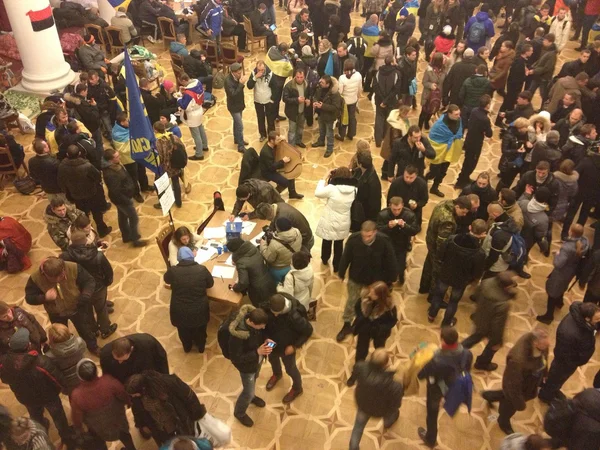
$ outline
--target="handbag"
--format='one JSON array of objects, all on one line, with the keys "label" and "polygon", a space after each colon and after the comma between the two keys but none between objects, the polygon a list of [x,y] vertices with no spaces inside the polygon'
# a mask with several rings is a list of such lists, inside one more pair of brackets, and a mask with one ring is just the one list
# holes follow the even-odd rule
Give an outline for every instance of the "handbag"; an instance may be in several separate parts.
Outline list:
[{"label": "handbag", "polygon": [[225,80],[225,74],[221,71],[217,71],[213,77],[213,87],[217,89],[222,89],[224,88]]},{"label": "handbag", "polygon": [[414,96],[416,95],[417,91],[417,82],[416,78],[413,78],[410,83],[409,86],[409,95]]},{"label": "handbag", "polygon": [[15,187],[21,194],[26,195],[30,195],[35,193],[37,187],[36,182],[31,176],[27,175],[23,177],[16,177],[13,183]]},{"label": "handbag", "polygon": [[232,434],[231,429],[227,424],[208,413],[207,413],[195,423],[195,437],[207,439],[215,447],[219,447],[227,445],[232,441]]}]

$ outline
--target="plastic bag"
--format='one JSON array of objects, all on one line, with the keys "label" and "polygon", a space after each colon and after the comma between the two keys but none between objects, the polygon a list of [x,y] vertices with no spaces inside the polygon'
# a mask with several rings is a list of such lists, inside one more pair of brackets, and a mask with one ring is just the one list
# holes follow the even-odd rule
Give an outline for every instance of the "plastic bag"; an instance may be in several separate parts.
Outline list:
[{"label": "plastic bag", "polygon": [[26,116],[22,113],[19,113],[19,115],[18,120],[21,128],[24,133],[31,134],[35,133],[35,127],[31,120]]},{"label": "plastic bag", "polygon": [[203,418],[197,421],[195,425],[196,437],[204,438],[210,441],[214,447],[220,447],[229,444],[232,439],[232,435],[231,428],[225,423],[208,413],[206,413]]}]

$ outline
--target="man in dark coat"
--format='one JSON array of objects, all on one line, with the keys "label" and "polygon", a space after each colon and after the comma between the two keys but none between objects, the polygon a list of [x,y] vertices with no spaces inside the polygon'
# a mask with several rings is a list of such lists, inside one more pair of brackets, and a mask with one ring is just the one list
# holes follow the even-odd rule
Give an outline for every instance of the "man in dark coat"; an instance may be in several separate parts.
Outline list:
[{"label": "man in dark coat", "polygon": [[574,77],[578,74],[582,72],[586,71],[591,54],[591,50],[586,48],[581,51],[579,57],[575,60],[565,62],[562,66],[560,72],[556,75],[555,79],[559,79],[566,76],[570,76]]},{"label": "man in dark coat", "polygon": [[206,329],[210,317],[209,302],[207,294],[207,290],[215,284],[212,276],[206,267],[195,262],[194,257],[195,251],[185,246],[178,250],[178,265],[169,267],[164,276],[165,283],[171,285],[170,319],[172,325],[176,327],[185,352],[190,353],[193,343],[197,346],[200,353],[204,352],[207,334]]},{"label": "man in dark coat", "polygon": [[248,179],[241,183],[236,190],[236,200],[230,218],[232,220],[239,215],[247,201],[255,210],[249,213],[244,213],[243,220],[253,219],[256,218],[256,209],[259,204],[264,203],[272,204],[285,202],[275,188],[268,182],[257,179]]},{"label": "man in dark coat", "polygon": [[496,119],[495,126],[506,126],[511,124],[517,119],[521,117],[528,119],[534,114],[534,109],[531,103],[532,97],[531,93],[528,91],[523,91],[518,94],[514,109],[504,112],[499,113]]},{"label": "man in dark coat", "polygon": [[457,189],[463,188],[471,182],[470,177],[477,165],[481,154],[483,143],[486,137],[491,138],[493,134],[489,117],[489,113],[491,106],[491,97],[487,94],[479,97],[479,107],[472,109],[469,117],[468,126],[468,131],[463,147],[465,155],[461,171],[454,186]]},{"label": "man in dark coat", "polygon": [[61,372],[47,356],[39,354],[34,350],[30,350],[30,338],[28,328],[20,328],[11,338],[9,343],[10,351],[0,358],[0,380],[9,387],[19,402],[26,407],[30,417],[48,429],[49,421],[44,416],[44,409],[48,410],[63,442],[69,446],[74,437],[67,420],[60,398],[61,391],[66,384],[66,380]]},{"label": "man in dark coat", "polygon": [[430,159],[434,159],[436,155],[434,150],[426,136],[422,135],[420,128],[416,124],[409,127],[405,136],[394,140],[388,161],[388,170],[387,175],[388,181],[392,182],[395,177],[401,177],[406,166],[411,165],[417,168],[419,176],[423,177],[425,166],[425,158]]},{"label": "man in dark coat", "polygon": [[551,116],[551,123],[556,124],[562,119],[567,117],[576,107],[576,100],[574,94],[568,91],[559,102],[556,110]]},{"label": "man in dark coat", "polygon": [[463,55],[463,59],[453,65],[444,80],[442,90],[442,101],[444,106],[451,104],[458,104],[460,99],[459,94],[462,86],[465,80],[474,74],[477,66],[474,60],[474,53],[472,49],[467,48]]},{"label": "man in dark coat", "polygon": [[436,283],[431,295],[431,305],[428,312],[428,322],[433,323],[442,305],[443,300],[449,288],[452,289],[444,317],[441,326],[454,326],[457,321],[455,315],[460,301],[468,284],[480,278],[483,272],[485,257],[485,253],[481,248],[480,242],[485,236],[487,229],[486,223],[480,219],[476,219],[469,228],[469,232],[450,236],[444,245],[441,257],[441,269]]},{"label": "man in dark coat", "polygon": [[533,399],[537,396],[537,391],[547,372],[548,353],[550,342],[547,331],[542,329],[536,329],[521,336],[509,352],[506,359],[506,365],[502,379],[502,390],[487,390],[482,392],[482,396],[489,404],[500,401],[499,410],[498,425],[505,434],[514,434],[510,421],[511,417],[518,411],[526,410],[526,402]]},{"label": "man in dark coat", "polygon": [[506,94],[503,102],[500,108],[496,121],[496,126],[501,126],[501,122],[502,118],[500,113],[513,109],[517,100],[518,95],[522,91],[529,72],[528,64],[528,60],[533,53],[533,47],[529,44],[523,44],[520,51],[520,56],[516,58],[511,66],[507,80]]},{"label": "man in dark coat", "polygon": [[348,294],[343,315],[344,325],[335,339],[339,342],[343,341],[346,336],[352,332],[351,322],[355,314],[355,304],[359,299],[362,288],[368,286],[376,281],[383,281],[390,284],[398,279],[398,269],[393,246],[389,237],[382,233],[377,231],[377,226],[375,222],[368,220],[361,225],[361,231],[353,234],[348,238],[339,267],[338,274],[343,281],[348,270],[348,279],[347,288]]},{"label": "man in dark coat", "polygon": [[[69,146],[73,145],[79,148],[81,157],[89,161],[97,170],[101,170],[101,166],[103,151],[103,146],[98,147],[96,141],[90,137],[88,133],[82,132],[81,128],[78,122],[72,121],[66,127],[67,133],[63,135],[56,158],[62,161],[65,159],[67,152]],[[100,140],[102,140],[102,136],[100,136]]]},{"label": "man in dark coat", "polygon": [[341,117],[343,108],[343,101],[341,96],[338,91],[337,85],[334,85],[332,78],[328,75],[323,75],[319,81],[319,85],[316,89],[312,100],[312,104],[316,113],[318,114],[319,130],[319,134],[316,141],[311,144],[313,148],[326,146],[325,158],[329,157],[333,154],[334,140],[334,134],[333,130],[334,122]]},{"label": "man in dark coat", "polygon": [[41,355],[42,345],[46,345],[47,341],[47,336],[45,331],[34,315],[23,309],[16,306],[12,307],[0,300],[0,356],[8,352],[10,339],[20,328],[26,328],[29,332],[30,349],[38,351]]},{"label": "man in dark coat", "polygon": [[[559,140],[558,144],[559,150],[563,148],[571,136],[576,136],[580,134],[580,130],[587,120],[580,108],[574,108],[574,102],[573,104],[573,109],[570,110],[566,116],[561,118],[556,121],[552,120],[554,124],[553,131],[557,131],[559,134]],[[570,94],[565,94],[565,97],[570,97]],[[557,112],[558,113],[562,112],[560,108]],[[564,107],[562,110],[566,110]]]},{"label": "man in dark coat", "polygon": [[50,150],[46,141],[37,138],[32,145],[36,155],[28,160],[30,176],[40,183],[42,190],[47,194],[49,201],[63,191],[58,183],[58,169],[61,162],[50,154]]},{"label": "man in dark coat", "polygon": [[434,357],[422,369],[418,374],[418,379],[427,381],[427,398],[426,402],[427,414],[427,429],[418,427],[418,435],[429,448],[435,448],[438,428],[437,424],[440,402],[444,395],[440,385],[450,386],[462,371],[470,372],[472,363],[472,356],[471,352],[458,343],[458,333],[454,327],[441,327],[441,350],[435,353]]},{"label": "man in dark coat", "polygon": [[242,72],[242,66],[238,62],[231,64],[229,70],[230,72],[225,79],[225,83],[224,87],[227,100],[227,108],[231,115],[233,120],[233,126],[234,142],[237,146],[239,153],[245,153],[247,143],[244,139],[243,132],[243,126],[242,113],[245,108],[244,93],[244,88],[247,78]]},{"label": "man in dark coat", "polygon": [[365,219],[375,221],[381,209],[381,194],[382,192],[380,180],[373,166],[372,156],[370,152],[359,152],[357,156],[357,161],[358,167],[353,172],[353,178],[358,179],[358,189],[356,199],[361,203],[364,210]]},{"label": "man in dark coat", "polygon": [[259,157],[259,165],[262,177],[266,180],[276,182],[278,192],[283,192],[287,187],[290,199],[302,199],[304,195],[297,193],[295,186],[295,180],[286,178],[278,171],[284,168],[285,164],[290,162],[290,156],[285,156],[280,160],[276,160],[275,153],[277,145],[282,141],[277,131],[270,131],[268,135],[268,139],[261,151]]},{"label": "man in dark coat", "polygon": [[481,64],[476,67],[475,73],[465,80],[462,85],[459,92],[459,104],[461,111],[461,118],[463,126],[463,129],[467,129],[469,125],[469,120],[472,110],[480,105],[482,96],[491,94],[492,89],[488,76],[488,68],[486,64]]},{"label": "man in dark coat", "polygon": [[70,146],[67,151],[67,158],[61,162],[58,171],[58,183],[61,188],[66,194],[68,198],[73,200],[77,208],[87,214],[92,213],[100,238],[107,235],[113,230],[104,221],[103,214],[106,202],[102,188],[100,184],[101,179],[100,172],[87,160],[80,156],[80,149],[76,146]]},{"label": "man in dark coat", "polygon": [[375,103],[376,107],[375,116],[374,134],[376,146],[380,146],[384,138],[385,134],[386,121],[390,111],[396,107],[399,97],[401,80],[397,67],[393,65],[393,56],[388,56],[385,60],[385,64],[381,66],[373,79],[373,91],[375,98]]},{"label": "man in dark coat", "polygon": [[573,404],[575,412],[569,432],[564,441],[561,445],[567,446],[569,450],[585,450],[597,448],[600,437],[600,390],[596,387],[585,389],[573,398]]},{"label": "man in dark coat", "polygon": [[564,396],[560,390],[563,384],[568,380],[578,367],[585,365],[595,352],[595,333],[600,322],[600,308],[592,303],[573,302],[569,308],[569,312],[562,320],[557,328],[556,343],[554,350],[554,358],[546,382],[538,394],[539,399],[548,404],[555,398]]},{"label": "man in dark coat", "polygon": [[492,187],[490,183],[490,176],[488,172],[481,172],[475,181],[465,187],[460,194],[460,196],[475,194],[479,199],[479,206],[475,214],[475,217],[487,221],[489,216],[488,211],[488,207],[490,204],[498,199],[498,193]]},{"label": "man in dark coat", "polygon": [[420,228],[418,224],[414,213],[409,209],[404,207],[403,197],[395,196],[390,198],[388,203],[389,207],[382,210],[379,214],[377,221],[377,230],[389,236],[393,246],[398,266],[398,280],[399,284],[404,284],[404,274],[406,267],[406,259],[408,251],[412,249],[411,239],[419,232]]},{"label": "man in dark coat", "polygon": [[152,93],[149,80],[145,78],[141,78],[139,82],[141,96],[143,100],[144,104],[146,108],[147,114],[152,124],[160,120],[160,115],[161,110],[165,107],[162,97],[158,97],[153,94]]},{"label": "man in dark coat", "polygon": [[[100,112],[99,107],[92,97],[88,102],[88,85],[84,83],[80,83],[75,88],[75,94],[65,93],[65,99],[68,107],[72,108],[79,117],[84,126],[88,129],[96,144],[97,158],[102,154],[103,148],[101,125]],[[65,145],[61,143],[61,146]]]},{"label": "man in dark coat", "polygon": [[407,165],[404,169],[404,173],[392,182],[388,191],[387,202],[389,203],[392,197],[398,196],[402,198],[405,204],[414,212],[419,230],[421,229],[422,221],[422,211],[424,206],[428,203],[429,197],[427,183],[423,178],[418,176],[418,169],[412,165]]},{"label": "man in dark coat", "polygon": [[263,310],[250,305],[244,305],[224,324],[227,328],[229,334],[227,343],[228,347],[229,358],[240,374],[243,388],[235,404],[234,415],[245,427],[252,427],[255,422],[247,415],[246,410],[251,403],[256,406],[261,408],[265,407],[265,401],[255,395],[255,386],[262,362],[272,351],[273,347],[267,344],[274,342],[264,337],[264,330],[268,322],[268,314]]},{"label": "man in dark coat", "polygon": [[270,204],[262,203],[257,206],[256,213],[257,218],[271,221],[269,226],[271,230],[276,230],[276,221],[280,218],[285,218],[289,220],[293,228],[295,228],[299,230],[302,236],[302,246],[310,250],[314,244],[314,236],[310,224],[304,215],[297,209],[291,205],[284,202]]},{"label": "man in dark coat", "polygon": [[350,440],[350,450],[358,450],[364,429],[370,417],[384,418],[384,429],[390,429],[399,417],[399,410],[404,392],[401,384],[394,380],[394,370],[388,370],[389,362],[389,355],[385,349],[375,349],[368,361],[361,361],[355,364],[354,370],[357,380],[355,395],[357,407],[357,414]]},{"label": "man in dark coat", "polygon": [[268,358],[273,370],[273,374],[266,384],[266,390],[271,391],[282,377],[281,361],[283,361],[287,374],[292,378],[293,383],[289,392],[283,397],[282,402],[287,405],[303,393],[301,376],[296,364],[296,350],[305,344],[313,332],[313,328],[308,320],[306,309],[296,298],[286,293],[274,294],[269,300],[268,319],[266,330],[266,336],[277,344]]}]

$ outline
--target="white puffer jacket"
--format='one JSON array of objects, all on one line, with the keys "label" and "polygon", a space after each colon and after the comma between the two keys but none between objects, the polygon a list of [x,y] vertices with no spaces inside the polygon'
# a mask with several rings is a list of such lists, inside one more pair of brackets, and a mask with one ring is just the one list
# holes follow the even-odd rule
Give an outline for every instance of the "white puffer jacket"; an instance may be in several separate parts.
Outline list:
[{"label": "white puffer jacket", "polygon": [[309,265],[303,269],[295,269],[292,263],[290,272],[287,273],[282,283],[277,286],[277,291],[286,293],[294,297],[308,310],[311,298],[314,281],[314,273],[310,262]]},{"label": "white puffer jacket", "polygon": [[355,186],[348,184],[326,185],[324,180],[320,180],[316,189],[315,194],[316,198],[328,199],[326,204],[316,230],[316,235],[323,239],[332,241],[345,239],[349,233],[351,222],[351,206],[355,198],[357,189]]}]

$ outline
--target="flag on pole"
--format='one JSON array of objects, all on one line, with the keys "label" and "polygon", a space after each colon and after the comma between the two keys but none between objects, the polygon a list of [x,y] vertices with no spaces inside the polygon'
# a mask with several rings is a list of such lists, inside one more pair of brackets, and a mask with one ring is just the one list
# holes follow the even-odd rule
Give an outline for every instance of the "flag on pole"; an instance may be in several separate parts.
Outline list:
[{"label": "flag on pole", "polygon": [[126,10],[131,0],[108,0],[109,4],[115,9],[117,9],[121,7],[124,7]]},{"label": "flag on pole", "polygon": [[159,158],[156,148],[156,140],[153,129],[146,111],[129,54],[127,50],[125,50],[124,66],[126,74],[126,83],[127,101],[129,114],[130,148],[132,159],[141,163],[155,173],[160,175]]}]

